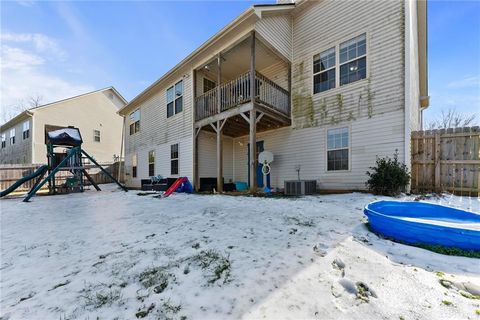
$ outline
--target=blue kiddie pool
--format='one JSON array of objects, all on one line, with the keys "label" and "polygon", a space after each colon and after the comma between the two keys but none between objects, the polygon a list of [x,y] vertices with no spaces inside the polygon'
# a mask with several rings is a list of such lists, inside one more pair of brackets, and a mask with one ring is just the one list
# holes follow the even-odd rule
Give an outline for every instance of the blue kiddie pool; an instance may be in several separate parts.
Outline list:
[{"label": "blue kiddie pool", "polygon": [[369,204],[365,207],[364,212],[368,218],[371,229],[376,232],[388,238],[410,244],[420,244],[437,245],[468,250],[480,250],[480,214],[475,213],[439,205],[419,202],[381,201],[377,201]]}]

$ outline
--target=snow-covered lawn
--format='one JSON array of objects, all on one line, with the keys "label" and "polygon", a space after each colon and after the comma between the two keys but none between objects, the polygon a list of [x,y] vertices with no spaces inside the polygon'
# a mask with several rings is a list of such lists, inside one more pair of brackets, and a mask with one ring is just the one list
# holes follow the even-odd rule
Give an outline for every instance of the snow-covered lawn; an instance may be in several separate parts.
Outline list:
[{"label": "snow-covered lawn", "polygon": [[[31,203],[24,203],[19,199],[1,200],[1,280],[0,317],[7,319],[133,319],[254,319],[480,319],[480,300],[466,298],[457,290],[440,285],[441,278],[480,286],[480,259],[446,256],[380,239],[365,228],[363,214],[363,206],[379,197],[358,193],[285,199],[175,194],[162,200],[151,195],[140,196],[134,191],[124,193],[109,185],[102,188],[107,191],[45,197],[35,197]],[[480,212],[480,201],[476,199],[448,196],[432,201]]]}]

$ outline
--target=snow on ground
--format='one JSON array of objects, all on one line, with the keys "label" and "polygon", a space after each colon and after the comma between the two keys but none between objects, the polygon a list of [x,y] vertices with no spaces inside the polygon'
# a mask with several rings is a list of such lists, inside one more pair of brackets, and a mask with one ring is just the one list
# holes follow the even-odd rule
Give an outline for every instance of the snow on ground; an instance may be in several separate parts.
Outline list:
[{"label": "snow on ground", "polygon": [[[364,224],[363,207],[369,202],[381,198],[366,194],[327,195],[288,199],[176,194],[164,199],[155,198],[151,195],[141,196],[135,191],[124,193],[110,185],[102,187],[105,191],[47,197],[35,197],[31,203],[24,203],[19,199],[1,200],[1,274],[0,319],[136,319],[245,319],[480,319],[480,301],[462,296],[460,291],[446,288],[440,284],[441,278],[480,286],[480,259],[447,256],[381,239],[367,230]],[[431,201],[480,212],[479,199],[446,196]]]}]

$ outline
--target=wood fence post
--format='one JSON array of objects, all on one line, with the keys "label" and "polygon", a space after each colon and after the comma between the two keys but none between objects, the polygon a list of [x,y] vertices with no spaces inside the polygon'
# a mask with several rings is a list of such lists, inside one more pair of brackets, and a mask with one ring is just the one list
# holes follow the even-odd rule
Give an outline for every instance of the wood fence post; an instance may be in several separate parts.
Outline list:
[{"label": "wood fence post", "polygon": [[440,171],[441,166],[440,162],[441,154],[440,132],[439,130],[435,130],[435,180],[435,192],[439,193],[442,191],[441,188],[441,169]]}]

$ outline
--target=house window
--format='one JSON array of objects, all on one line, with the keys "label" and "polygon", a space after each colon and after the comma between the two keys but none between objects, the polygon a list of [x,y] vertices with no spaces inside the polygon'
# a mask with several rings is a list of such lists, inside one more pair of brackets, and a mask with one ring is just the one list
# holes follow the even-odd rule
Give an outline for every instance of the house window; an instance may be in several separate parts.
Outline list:
[{"label": "house window", "polygon": [[11,128],[13,129],[10,129],[10,145],[14,145],[15,143],[15,128]]},{"label": "house window", "polygon": [[3,133],[1,135],[1,147],[2,149],[6,147],[6,135],[7,134]]},{"label": "house window", "polygon": [[148,156],[148,168],[149,176],[154,176],[155,174],[155,153],[152,149],[152,151],[149,151]]},{"label": "house window", "polygon": [[137,177],[137,154],[134,154],[132,158],[132,177],[135,178]]},{"label": "house window", "polygon": [[216,83],[215,82],[210,80],[206,78],[204,78],[203,81],[203,93],[205,93],[209,91],[214,89],[216,87]]},{"label": "house window", "polygon": [[134,112],[130,113],[130,122],[129,127],[130,135],[132,135],[140,131],[140,109],[136,109]]},{"label": "house window", "polygon": [[366,34],[362,34],[362,35],[340,44],[339,48],[340,76],[340,85],[344,85],[350,83],[366,78]]},{"label": "house window", "polygon": [[100,130],[94,130],[94,142],[100,142]]},{"label": "house window", "polygon": [[349,170],[349,131],[347,127],[343,127],[345,128],[340,128],[327,130],[327,171]]},{"label": "house window", "polygon": [[173,144],[175,145],[171,145],[171,174],[173,175],[177,175],[179,171],[179,151],[178,144]]},{"label": "house window", "polygon": [[23,138],[24,140],[29,138],[29,137],[30,122],[29,121],[25,121],[23,124]]},{"label": "house window", "polygon": [[167,118],[172,116],[183,111],[183,82],[182,80],[178,82],[173,86],[167,89],[166,93],[167,103]]},{"label": "house window", "polygon": [[314,56],[313,67],[313,73],[314,93],[322,92],[330,89],[335,88],[336,77],[335,74],[336,71],[335,66],[336,62],[335,51],[335,47],[334,47]]}]

